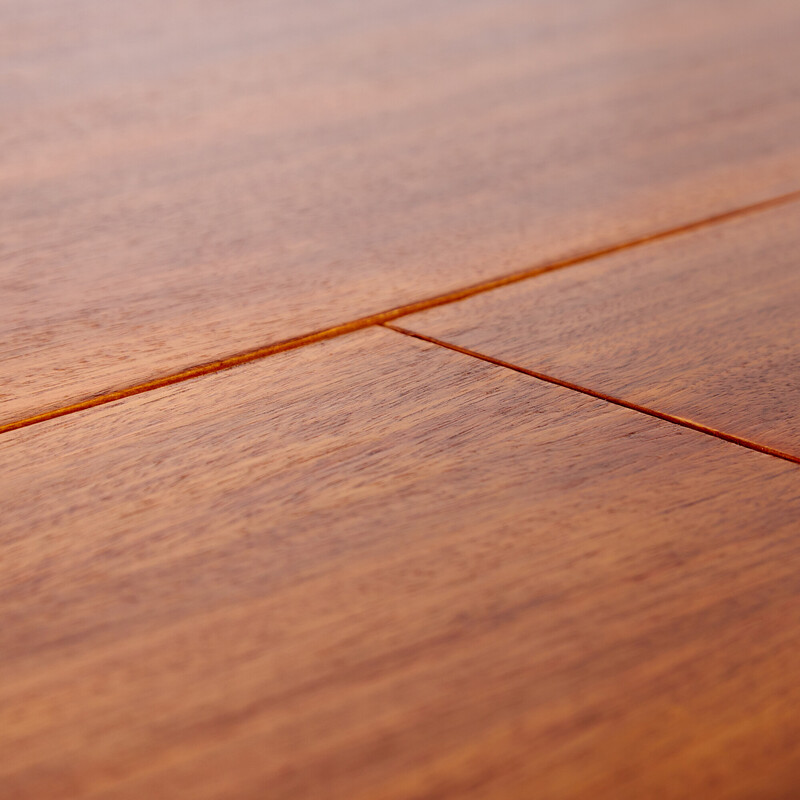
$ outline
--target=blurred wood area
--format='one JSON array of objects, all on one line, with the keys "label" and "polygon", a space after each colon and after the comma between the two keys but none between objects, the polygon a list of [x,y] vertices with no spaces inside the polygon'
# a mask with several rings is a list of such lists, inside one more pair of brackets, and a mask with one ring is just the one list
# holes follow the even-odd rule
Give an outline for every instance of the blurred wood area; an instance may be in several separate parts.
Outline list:
[{"label": "blurred wood area", "polygon": [[0,356],[5,364],[1,424],[218,359],[493,278],[679,227],[792,192],[800,187],[800,73],[796,61],[800,10],[795,0],[748,1],[520,0],[328,0],[183,0],[121,4],[90,0],[0,0],[0,47],[4,66],[0,91],[0,237],[4,293],[0,329]]},{"label": "blurred wood area", "polygon": [[135,2],[0,0],[0,798],[19,800],[298,798],[321,800],[789,798],[800,794],[800,448],[797,407],[800,400],[800,5],[794,0],[460,0],[187,0]]}]

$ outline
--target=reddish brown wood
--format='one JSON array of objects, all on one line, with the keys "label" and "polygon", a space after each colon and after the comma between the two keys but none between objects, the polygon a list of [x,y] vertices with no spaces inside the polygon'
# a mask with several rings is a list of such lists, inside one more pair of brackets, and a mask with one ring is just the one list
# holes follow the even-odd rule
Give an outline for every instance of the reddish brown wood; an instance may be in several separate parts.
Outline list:
[{"label": "reddish brown wood", "polygon": [[797,319],[800,308],[800,202],[700,231],[573,267],[400,320],[403,327],[610,395],[715,428],[800,457],[800,326]]},{"label": "reddish brown wood", "polygon": [[336,0],[320,3],[257,0],[138,2],[1,0],[0,159],[0,336],[2,422],[347,320],[534,264],[674,226],[800,188],[800,70],[796,69],[800,8],[795,0],[681,0],[677,2],[514,0],[404,2]]},{"label": "reddish brown wood", "polygon": [[0,796],[12,798],[193,798],[370,798],[739,798],[791,796],[800,779],[800,690],[796,679],[800,618],[797,467],[382,329],[374,329],[0,436]]}]

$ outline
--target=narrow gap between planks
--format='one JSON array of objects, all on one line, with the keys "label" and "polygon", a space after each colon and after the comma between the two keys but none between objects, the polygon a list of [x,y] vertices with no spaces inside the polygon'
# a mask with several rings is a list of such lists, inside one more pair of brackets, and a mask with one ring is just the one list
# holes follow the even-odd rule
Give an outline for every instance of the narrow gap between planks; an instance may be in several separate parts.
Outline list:
[{"label": "narrow gap between planks", "polygon": [[[779,196],[704,218],[694,222],[648,234],[573,256],[508,274],[390,309],[324,329],[191,367],[172,374],[85,399],[79,402],[46,411],[0,425],[0,434],[82,411],[139,394],[225,370],[279,353],[358,331],[376,325],[381,325],[399,318],[443,305],[460,301],[476,295],[544,274],[594,260],[608,255],[695,231],[744,216],[800,200],[800,189]],[[733,441],[737,438],[707,429],[708,433]],[[796,461],[794,457],[774,451],[770,454]],[[743,446],[770,452],[751,443]],[[679,424],[692,427],[689,423],[673,418]],[[623,401],[604,398],[623,406]],[[657,412],[638,409],[657,417]],[[575,387],[577,391],[591,392]]]},{"label": "narrow gap between planks", "polygon": [[424,341],[534,378],[558,386],[683,427],[765,454],[800,465],[800,457],[752,441],[681,417],[653,409],[527,368],[430,336],[387,323],[383,323],[383,327],[404,335]]}]

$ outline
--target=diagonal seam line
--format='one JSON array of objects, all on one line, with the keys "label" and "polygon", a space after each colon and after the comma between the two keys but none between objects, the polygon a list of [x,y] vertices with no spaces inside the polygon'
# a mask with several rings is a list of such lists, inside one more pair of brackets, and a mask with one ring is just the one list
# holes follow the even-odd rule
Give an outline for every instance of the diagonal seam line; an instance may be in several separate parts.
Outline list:
[{"label": "diagonal seam line", "polygon": [[414,338],[532,377],[544,382],[555,385],[686,428],[765,454],[800,465],[800,457],[758,443],[681,417],[653,409],[564,380],[499,359],[443,340],[394,325],[383,323],[384,327],[404,335]]},{"label": "diagonal seam line", "polygon": [[0,425],[0,434],[82,411],[146,392],[225,370],[273,355],[389,322],[402,317],[461,300],[537,276],[601,258],[608,255],[695,231],[744,216],[800,200],[800,189],[769,199],[710,216],[690,223],[644,235],[618,243],[491,279],[353,320],[344,323],[194,366],[165,376],[94,396],[78,402],[46,411]]}]

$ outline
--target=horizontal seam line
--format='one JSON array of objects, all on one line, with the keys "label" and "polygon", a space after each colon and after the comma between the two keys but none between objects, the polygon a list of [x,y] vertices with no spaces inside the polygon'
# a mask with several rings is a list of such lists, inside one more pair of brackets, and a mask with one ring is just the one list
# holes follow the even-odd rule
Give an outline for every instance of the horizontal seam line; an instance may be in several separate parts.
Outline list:
[{"label": "horizontal seam line", "polygon": [[800,457],[752,441],[678,416],[663,412],[561,379],[502,360],[431,336],[390,324],[384,322],[383,326],[398,333],[430,343],[491,364],[514,371],[550,384],[558,386],[634,411],[741,446],[745,448],[800,465]]},{"label": "horizontal seam line", "polygon": [[608,255],[667,239],[740,217],[800,200],[800,189],[769,199],[707,217],[697,221],[630,239],[626,241],[477,283],[327,328],[205,363],[165,376],[136,384],[0,425],[1,434],[103,405],[143,393],[225,370],[283,352],[351,333],[429,309],[463,300],[476,295],[544,274],[601,258]]}]

